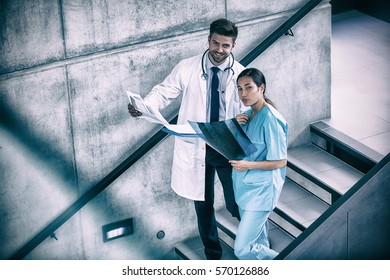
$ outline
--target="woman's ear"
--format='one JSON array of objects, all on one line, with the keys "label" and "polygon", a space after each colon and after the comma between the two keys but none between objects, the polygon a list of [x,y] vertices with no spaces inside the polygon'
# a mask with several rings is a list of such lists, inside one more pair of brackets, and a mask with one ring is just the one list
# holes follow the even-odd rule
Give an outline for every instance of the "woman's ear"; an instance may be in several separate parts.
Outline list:
[{"label": "woman's ear", "polygon": [[264,84],[261,84],[259,88],[260,92],[263,94],[264,94],[265,88]]}]

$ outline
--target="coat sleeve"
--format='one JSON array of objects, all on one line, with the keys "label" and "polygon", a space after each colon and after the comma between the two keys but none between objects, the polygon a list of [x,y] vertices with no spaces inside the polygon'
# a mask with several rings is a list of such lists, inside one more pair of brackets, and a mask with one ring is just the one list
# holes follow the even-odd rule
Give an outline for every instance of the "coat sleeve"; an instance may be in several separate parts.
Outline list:
[{"label": "coat sleeve", "polygon": [[183,91],[183,75],[186,73],[183,73],[184,61],[181,61],[175,66],[171,72],[165,79],[162,83],[155,85],[150,92],[144,99],[147,104],[160,110],[164,108],[171,103],[173,99],[177,98]]}]

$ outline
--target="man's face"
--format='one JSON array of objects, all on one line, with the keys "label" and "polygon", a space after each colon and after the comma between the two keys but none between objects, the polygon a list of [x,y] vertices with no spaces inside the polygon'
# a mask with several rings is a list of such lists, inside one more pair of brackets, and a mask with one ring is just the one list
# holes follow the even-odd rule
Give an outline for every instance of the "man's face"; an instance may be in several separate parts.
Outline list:
[{"label": "man's face", "polygon": [[223,36],[215,33],[213,33],[211,37],[208,38],[209,44],[209,57],[212,63],[217,66],[223,63],[230,54],[235,45],[235,44],[232,37]]}]

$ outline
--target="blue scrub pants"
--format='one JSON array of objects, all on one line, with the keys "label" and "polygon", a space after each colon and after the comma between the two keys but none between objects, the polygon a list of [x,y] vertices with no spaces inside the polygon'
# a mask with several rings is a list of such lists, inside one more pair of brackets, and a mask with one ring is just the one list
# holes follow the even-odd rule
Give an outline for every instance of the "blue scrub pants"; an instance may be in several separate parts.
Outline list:
[{"label": "blue scrub pants", "polygon": [[252,211],[244,210],[239,207],[240,214],[241,220],[239,224],[238,230],[235,241],[234,248],[235,255],[242,260],[267,260],[274,259],[278,254],[277,252],[269,248],[268,233],[268,218],[270,214],[270,211]]}]

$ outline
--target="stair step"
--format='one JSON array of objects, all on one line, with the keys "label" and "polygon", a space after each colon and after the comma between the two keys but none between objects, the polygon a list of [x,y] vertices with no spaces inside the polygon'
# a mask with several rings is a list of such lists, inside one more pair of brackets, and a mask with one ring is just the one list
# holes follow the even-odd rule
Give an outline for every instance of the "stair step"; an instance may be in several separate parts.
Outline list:
[{"label": "stair step", "polygon": [[318,136],[333,146],[332,148],[324,147],[323,148],[331,151],[331,153],[366,173],[385,156],[383,155],[365,145],[357,140],[352,138],[340,131],[334,128],[327,124],[327,120],[322,120],[310,124],[310,130],[313,134]]},{"label": "stair step", "polygon": [[[288,178],[304,189],[308,191],[330,205],[332,204],[332,193],[321,187],[314,182],[305,177],[299,173],[288,167],[287,170],[286,177]],[[339,194],[336,195],[339,196]]]},{"label": "stair step", "polygon": [[226,208],[221,208],[223,209],[217,210],[215,214],[217,222],[217,226],[229,236],[234,240],[237,233],[239,222],[236,218],[234,218]]},{"label": "stair step", "polygon": [[[186,240],[180,243],[175,246],[175,251],[179,257],[185,260],[206,260],[204,252],[204,248],[200,237],[198,236]],[[235,260],[237,259],[234,254],[233,247],[234,241],[225,233],[219,229],[218,232],[220,238],[222,242],[221,241],[222,250],[223,248],[222,260]]]},{"label": "stair step", "polygon": [[312,144],[309,144],[301,147],[288,150],[288,167],[292,169],[324,189],[333,195],[339,197],[352,187],[364,174],[341,160]]},{"label": "stair step", "polygon": [[185,260],[201,260],[205,259],[203,245],[199,236],[191,238],[187,239],[180,243],[175,245],[175,251],[178,255],[181,258]]},{"label": "stair step", "polygon": [[234,239],[222,230],[220,229],[218,229],[218,234],[221,241],[221,245],[225,245],[223,247],[223,254],[222,259],[225,260],[237,260],[237,258],[234,254]]},{"label": "stair step", "polygon": [[303,230],[309,226],[313,222],[323,213],[329,208],[329,205],[317,197],[287,178],[283,187],[282,192],[276,207],[275,212],[280,216],[288,220],[298,228]]},{"label": "stair step", "polygon": [[282,229],[274,223],[271,221],[269,221],[269,237],[270,245],[272,249],[279,253],[285,249],[295,238]]}]

